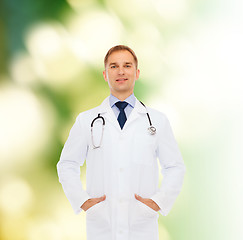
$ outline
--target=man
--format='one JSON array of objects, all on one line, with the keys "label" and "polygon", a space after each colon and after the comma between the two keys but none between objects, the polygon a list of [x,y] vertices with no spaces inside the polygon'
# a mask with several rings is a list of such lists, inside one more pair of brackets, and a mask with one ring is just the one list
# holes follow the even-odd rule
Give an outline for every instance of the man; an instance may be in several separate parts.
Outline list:
[{"label": "man", "polygon": [[[168,214],[177,196],[181,190],[185,169],[181,155],[167,119],[164,114],[145,106],[136,99],[133,93],[135,82],[139,77],[138,60],[132,49],[123,45],[119,45],[110,49],[105,58],[105,68],[103,75],[109,86],[111,94],[100,106],[79,114],[66,142],[57,166],[59,178],[65,193],[76,214],[83,210],[86,212],[87,240],[158,240],[158,211],[164,216]],[[86,189],[85,191],[80,180],[80,168],[86,159]],[[161,166],[163,178],[160,189],[158,185],[158,166],[157,157]],[[156,129],[156,133],[147,130],[152,124]]]}]

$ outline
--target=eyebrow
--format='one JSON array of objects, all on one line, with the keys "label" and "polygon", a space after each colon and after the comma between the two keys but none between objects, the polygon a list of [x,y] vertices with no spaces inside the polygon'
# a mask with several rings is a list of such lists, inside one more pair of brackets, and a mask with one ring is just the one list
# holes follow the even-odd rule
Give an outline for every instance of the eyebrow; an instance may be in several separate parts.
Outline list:
[{"label": "eyebrow", "polygon": [[[117,65],[117,63],[115,62],[113,62],[109,64],[109,66],[113,65]],[[125,64],[128,64],[133,65],[133,63],[131,62],[125,62]]]}]

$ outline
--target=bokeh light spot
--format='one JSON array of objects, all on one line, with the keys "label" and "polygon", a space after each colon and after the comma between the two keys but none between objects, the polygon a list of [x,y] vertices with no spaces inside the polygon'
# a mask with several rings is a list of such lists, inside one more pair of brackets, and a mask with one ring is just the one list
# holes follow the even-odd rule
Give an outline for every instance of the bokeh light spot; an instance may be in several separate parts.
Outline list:
[{"label": "bokeh light spot", "polygon": [[3,213],[9,216],[10,215],[20,216],[28,213],[27,210],[29,210],[32,205],[33,201],[33,194],[31,188],[27,182],[22,179],[20,179],[16,177],[10,178],[12,177],[7,177],[5,181],[1,183],[0,188],[0,208]]},{"label": "bokeh light spot", "polygon": [[[14,165],[15,164],[22,164],[28,160],[33,160],[32,156],[38,152],[46,143],[49,132],[49,125],[46,118],[44,109],[43,108],[36,96],[26,89],[17,88],[11,85],[7,85],[1,88],[0,93],[0,110],[1,114],[0,121],[0,166],[4,164],[5,167]],[[50,124],[52,122],[50,117],[49,122]]]}]

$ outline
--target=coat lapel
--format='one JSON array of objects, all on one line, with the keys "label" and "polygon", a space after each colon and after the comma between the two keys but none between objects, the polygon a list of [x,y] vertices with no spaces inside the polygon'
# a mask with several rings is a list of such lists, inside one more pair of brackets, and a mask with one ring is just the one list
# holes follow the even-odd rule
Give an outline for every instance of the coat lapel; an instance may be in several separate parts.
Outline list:
[{"label": "coat lapel", "polygon": [[136,100],[134,108],[128,118],[123,128],[124,131],[133,121],[135,121],[139,116],[140,118],[141,114],[146,114],[147,112],[146,108],[139,102],[137,98],[136,99]]},{"label": "coat lapel", "polygon": [[116,118],[114,113],[110,106],[109,99],[109,97],[107,97],[102,103],[100,106],[99,111],[100,114],[101,112],[101,115],[115,127],[117,128],[117,130],[121,131],[121,129],[117,119]]}]

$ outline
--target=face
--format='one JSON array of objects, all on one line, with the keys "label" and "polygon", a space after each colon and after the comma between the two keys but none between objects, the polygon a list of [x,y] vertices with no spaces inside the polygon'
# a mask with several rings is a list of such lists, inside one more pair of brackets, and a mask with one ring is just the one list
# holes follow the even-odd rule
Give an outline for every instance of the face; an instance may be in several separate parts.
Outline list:
[{"label": "face", "polygon": [[136,68],[135,61],[132,55],[129,51],[125,50],[120,50],[122,51],[117,51],[112,53],[109,57],[104,71],[103,72],[104,79],[108,82],[109,87],[112,94],[113,95],[117,97],[125,96],[126,97],[130,96],[133,92],[135,81],[138,79],[140,71]]}]

